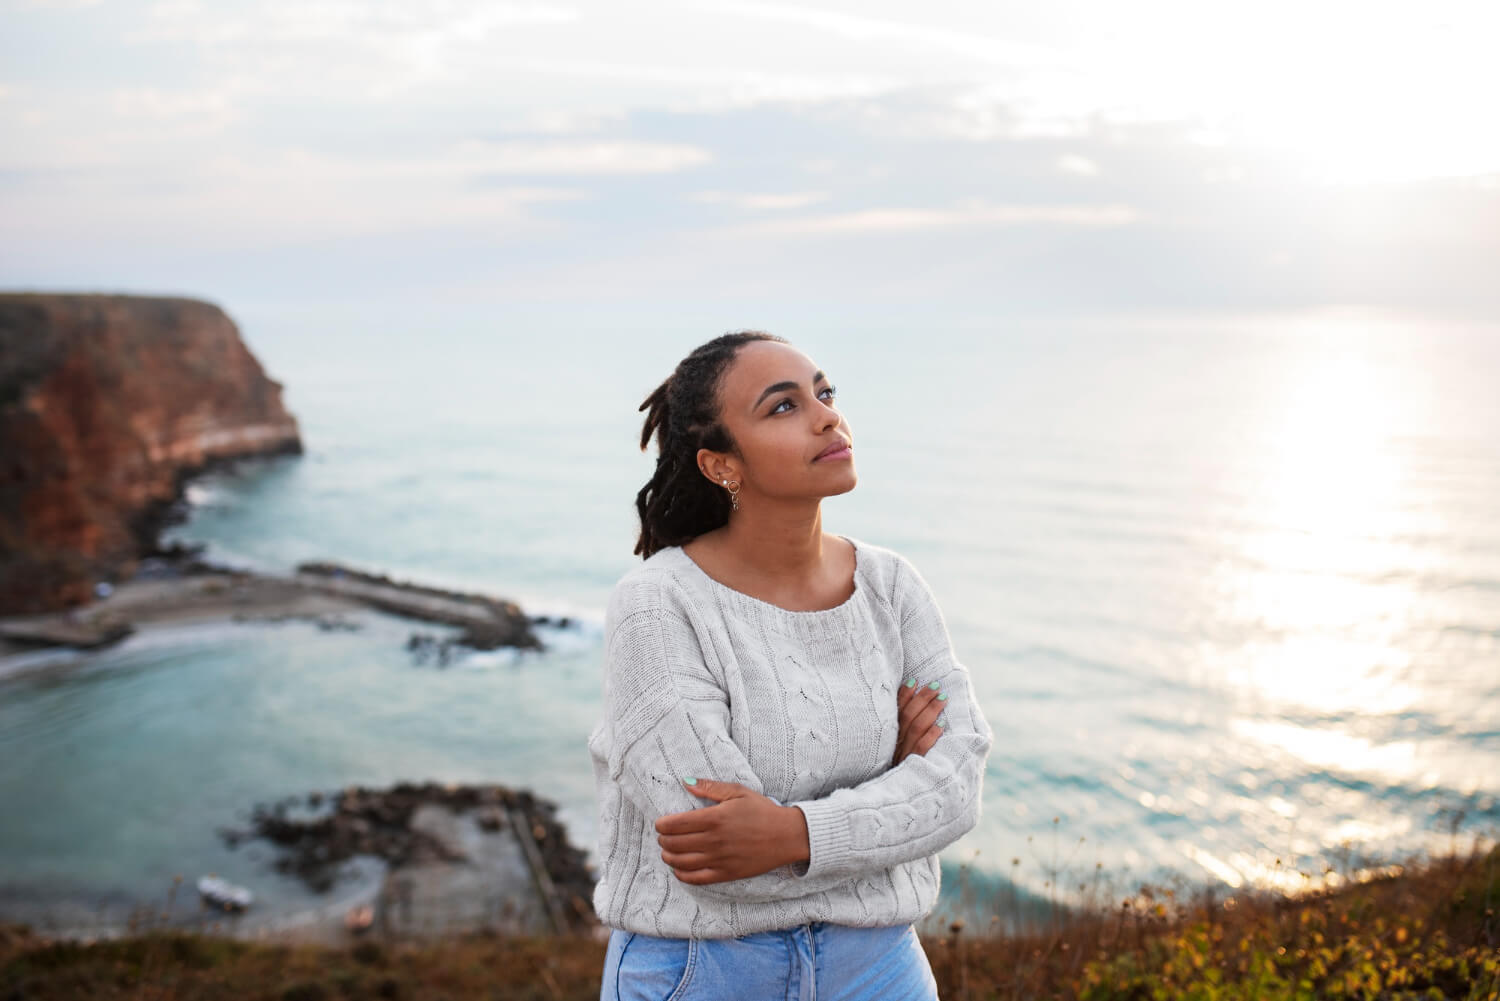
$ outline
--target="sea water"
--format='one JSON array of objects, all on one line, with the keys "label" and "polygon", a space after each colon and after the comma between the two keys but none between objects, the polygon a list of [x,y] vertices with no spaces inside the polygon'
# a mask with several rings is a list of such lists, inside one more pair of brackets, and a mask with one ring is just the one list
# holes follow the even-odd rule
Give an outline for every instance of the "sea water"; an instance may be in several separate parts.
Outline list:
[{"label": "sea water", "polygon": [[[824,528],[902,551],[932,585],[995,733],[979,827],[944,854],[948,879],[997,898],[1076,896],[1103,874],[1117,890],[1168,876],[1226,886],[1299,888],[1362,859],[1388,861],[1495,833],[1500,816],[1500,518],[1500,328],[1344,309],[1255,316],[974,320],[931,327],[913,315],[851,324],[821,316],[785,333],[830,375],[854,435],[858,488],[824,503]],[[368,612],[350,632],[307,623],[226,623],[146,631],[105,652],[34,657],[0,680],[0,912],[35,915],[45,900],[95,901],[100,910],[164,897],[174,878],[214,872],[254,888],[275,908],[307,906],[312,895],[274,870],[264,845],[229,850],[217,831],[246,824],[251,806],[317,790],[408,781],[507,782],[555,800],[576,842],[592,848],[595,824],[586,736],[599,714],[602,612],[613,582],[636,562],[634,499],[653,462],[638,450],[640,401],[712,327],[540,316],[308,316],[269,308],[241,318],[245,336],[301,422],[307,453],[204,476],[190,488],[191,517],[169,535],[205,545],[210,560],[283,573],[306,559],[329,559],[405,579],[513,597],[531,614],[568,615],[569,627],[544,629],[545,653],[465,653],[445,668],[412,657],[406,637],[443,629]]]}]

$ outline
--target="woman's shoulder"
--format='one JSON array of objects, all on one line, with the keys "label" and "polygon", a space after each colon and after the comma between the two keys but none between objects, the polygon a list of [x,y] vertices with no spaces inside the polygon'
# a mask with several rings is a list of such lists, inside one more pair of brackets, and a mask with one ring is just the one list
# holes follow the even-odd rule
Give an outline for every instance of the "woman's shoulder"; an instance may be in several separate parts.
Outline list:
[{"label": "woman's shoulder", "polygon": [[869,541],[863,538],[844,534],[839,535],[851,543],[856,549],[857,561],[860,568],[884,572],[888,572],[895,563],[903,559],[895,550]]},{"label": "woman's shoulder", "polygon": [[914,566],[906,557],[894,549],[853,536],[842,535],[856,547],[857,572],[870,591],[892,606],[899,604],[901,592],[915,579],[919,578]]},{"label": "woman's shoulder", "polygon": [[682,593],[683,562],[686,558],[679,546],[672,546],[661,549],[628,570],[617,580],[610,598],[610,611],[618,616],[638,611],[679,604],[688,597]]},{"label": "woman's shoulder", "polygon": [[924,578],[912,561],[895,549],[845,535],[855,545],[858,555],[858,569],[873,590],[879,594],[893,607],[899,608],[908,602],[913,593],[928,593],[929,589]]}]

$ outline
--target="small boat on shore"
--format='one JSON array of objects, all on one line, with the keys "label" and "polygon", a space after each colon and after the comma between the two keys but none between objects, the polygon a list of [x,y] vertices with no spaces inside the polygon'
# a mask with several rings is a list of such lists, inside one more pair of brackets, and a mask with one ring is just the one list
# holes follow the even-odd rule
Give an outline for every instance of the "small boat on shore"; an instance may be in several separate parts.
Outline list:
[{"label": "small boat on shore", "polygon": [[216,876],[211,875],[200,877],[196,885],[201,897],[209,903],[225,911],[241,912],[247,909],[253,901],[253,894],[249,889],[232,884]]}]

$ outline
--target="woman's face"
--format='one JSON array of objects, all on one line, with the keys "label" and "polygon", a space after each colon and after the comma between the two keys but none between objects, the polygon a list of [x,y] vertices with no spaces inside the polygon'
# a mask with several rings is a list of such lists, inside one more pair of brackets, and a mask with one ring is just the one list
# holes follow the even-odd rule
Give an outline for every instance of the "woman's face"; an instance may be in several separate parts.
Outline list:
[{"label": "woman's face", "polygon": [[721,479],[738,479],[745,494],[779,498],[819,498],[849,492],[857,482],[851,450],[841,446],[852,445],[851,429],[834,405],[833,385],[809,358],[788,344],[774,341],[751,341],[741,346],[721,381],[719,392],[720,418],[738,449],[738,455],[700,450],[698,463],[717,485]]}]

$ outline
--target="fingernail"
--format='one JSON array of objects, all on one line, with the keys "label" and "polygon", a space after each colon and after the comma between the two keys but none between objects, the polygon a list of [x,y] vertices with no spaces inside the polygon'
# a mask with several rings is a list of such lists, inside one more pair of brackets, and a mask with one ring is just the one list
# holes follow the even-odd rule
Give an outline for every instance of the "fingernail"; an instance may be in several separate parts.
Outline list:
[{"label": "fingernail", "polygon": [[683,780],[686,785],[692,786],[697,784],[697,778],[688,776],[690,777],[684,777]]},{"label": "fingernail", "polygon": [[916,683],[914,679],[908,679],[905,683],[905,687],[909,688],[914,688]]},{"label": "fingernail", "polygon": [[941,686],[940,682],[934,681],[929,684],[928,688],[935,690],[939,689]]},{"label": "fingernail", "polygon": [[942,693],[937,696],[937,701],[945,701],[949,698],[947,693]]}]

